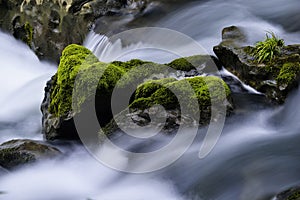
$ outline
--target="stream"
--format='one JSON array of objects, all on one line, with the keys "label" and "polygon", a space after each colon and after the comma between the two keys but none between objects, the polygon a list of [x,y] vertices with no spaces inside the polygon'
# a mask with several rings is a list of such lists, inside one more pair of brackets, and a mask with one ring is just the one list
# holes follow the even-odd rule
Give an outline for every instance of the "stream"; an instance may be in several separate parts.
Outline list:
[{"label": "stream", "polygon": [[[12,172],[6,172],[0,173],[0,199],[13,200],[115,200],[123,199],[146,200],[271,200],[274,195],[292,186],[300,185],[300,108],[298,104],[300,100],[300,88],[291,94],[284,105],[274,108],[263,108],[260,101],[255,102],[247,112],[227,118],[221,137],[212,152],[205,158],[199,160],[198,153],[204,137],[205,128],[199,129],[198,134],[194,142],[184,155],[170,166],[154,172],[141,174],[131,174],[114,170],[100,163],[81,146],[73,144],[70,150],[61,149],[67,154],[62,158],[49,160],[27,166]],[[280,0],[264,1],[252,0],[248,1],[236,0],[223,1],[219,0],[209,1],[190,1],[183,6],[172,11],[155,22],[151,22],[151,26],[168,28],[185,34],[199,42],[212,55],[212,47],[221,41],[221,31],[225,26],[238,25],[245,29],[249,38],[248,44],[252,44],[264,38],[265,32],[271,30],[285,40],[287,44],[300,43],[300,8],[298,0]],[[24,138],[42,140],[40,106],[44,93],[45,84],[56,71],[56,66],[50,63],[41,62],[27,46],[4,33],[0,32],[0,101],[1,105],[0,116],[0,142],[2,143],[11,139]],[[112,44],[106,48],[107,43],[102,42],[104,35],[95,35],[92,31],[87,37],[84,44],[99,56],[112,49],[116,49],[121,55],[123,49]],[[150,161],[145,160],[141,165],[150,165],[154,162],[161,162],[175,152],[170,151]],[[152,56],[144,57],[150,51],[142,51],[129,56],[125,60],[133,57],[147,59],[158,62],[158,58]],[[141,148],[145,150],[153,148],[133,143],[124,143],[117,141],[127,148]],[[163,136],[155,139],[153,146],[170,138]],[[124,165],[128,165],[128,160],[120,160]],[[112,157],[119,152],[110,152]]]}]

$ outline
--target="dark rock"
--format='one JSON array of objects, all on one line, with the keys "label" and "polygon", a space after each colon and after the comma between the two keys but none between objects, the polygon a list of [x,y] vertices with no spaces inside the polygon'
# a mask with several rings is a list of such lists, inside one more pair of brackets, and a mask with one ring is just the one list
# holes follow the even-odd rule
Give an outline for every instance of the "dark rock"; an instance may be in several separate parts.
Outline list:
[{"label": "dark rock", "polygon": [[20,140],[12,140],[4,143],[0,145],[0,165],[5,168],[8,169],[12,169],[19,166],[37,161],[44,159],[56,157],[62,153],[57,149],[46,144],[42,142],[31,140],[24,139]]},{"label": "dark rock", "polygon": [[253,47],[249,46],[243,46],[243,44],[247,39],[246,35],[237,27],[230,27],[223,30],[222,42],[217,46],[214,47],[214,51],[217,56],[224,67],[235,75],[246,84],[249,85],[260,92],[265,94],[268,98],[278,103],[283,103],[290,92],[292,90],[298,86],[300,75],[300,56],[299,58],[300,50],[300,45],[291,45],[282,47],[280,54],[275,56],[274,61],[267,63],[258,63],[253,56],[252,51]]},{"label": "dark rock", "polygon": [[[39,58],[59,62],[59,58],[63,49],[69,44],[73,43],[78,44],[82,44],[85,37],[91,28],[97,18],[104,16],[108,16],[112,13],[118,13],[121,15],[126,15],[127,10],[132,10],[125,0],[81,0],[65,1],[61,0],[57,1],[53,0],[39,2],[35,0],[28,1],[10,0],[0,2],[0,28],[5,31],[14,35],[16,38],[21,40],[28,44],[35,52]],[[140,12],[139,8],[134,10],[136,13]],[[30,27],[30,33],[27,28],[27,27]]]},{"label": "dark rock", "polygon": [[160,107],[152,107],[151,109],[137,110],[133,111],[129,113],[123,112],[114,117],[115,118],[102,129],[103,133],[109,136],[113,136],[114,137],[113,133],[120,130],[125,133],[138,130],[139,128],[148,126],[147,128],[150,130],[162,130],[159,132],[166,134],[170,134],[174,132],[182,125],[189,127],[196,127],[199,125],[193,117],[189,116],[182,116],[180,110],[176,109],[162,111]]},{"label": "dark rock", "polygon": [[229,26],[231,27],[227,27],[222,30],[222,42],[228,42],[237,43],[237,44],[246,42],[246,36],[242,29],[235,26]]},{"label": "dark rock", "polygon": [[295,187],[290,189],[289,189],[277,195],[276,196],[274,199],[275,200],[300,200],[300,189],[299,187]]}]

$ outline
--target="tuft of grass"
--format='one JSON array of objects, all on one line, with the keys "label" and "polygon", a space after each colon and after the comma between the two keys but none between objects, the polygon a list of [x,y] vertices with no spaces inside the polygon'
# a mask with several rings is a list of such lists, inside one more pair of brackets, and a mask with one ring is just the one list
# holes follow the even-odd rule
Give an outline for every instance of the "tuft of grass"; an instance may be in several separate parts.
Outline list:
[{"label": "tuft of grass", "polygon": [[281,49],[284,45],[284,40],[279,38],[272,32],[267,32],[265,41],[263,41],[257,42],[252,52],[252,54],[257,62],[258,63],[262,63],[271,62],[274,58],[274,57],[280,53]]}]

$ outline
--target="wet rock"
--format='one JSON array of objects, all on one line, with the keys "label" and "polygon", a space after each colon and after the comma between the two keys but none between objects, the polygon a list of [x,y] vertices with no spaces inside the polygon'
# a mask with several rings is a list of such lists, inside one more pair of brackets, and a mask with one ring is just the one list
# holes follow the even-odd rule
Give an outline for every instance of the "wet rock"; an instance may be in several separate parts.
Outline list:
[{"label": "wet rock", "polygon": [[193,118],[194,117],[181,115],[181,111],[177,109],[169,110],[164,110],[160,107],[156,106],[151,108],[141,110],[137,109],[133,110],[129,113],[125,112],[122,112],[116,116],[113,120],[104,127],[100,133],[103,133],[109,136],[115,137],[114,132],[121,131],[125,133],[136,131],[140,130],[140,128],[146,128],[151,131],[155,130],[159,130],[162,134],[171,134],[175,132],[179,127],[183,125],[186,127],[196,127],[200,124]]},{"label": "wet rock", "polygon": [[268,98],[280,104],[284,102],[289,93],[298,86],[300,75],[300,45],[293,45],[283,46],[279,54],[275,56],[272,61],[263,63],[258,63],[255,59],[253,52],[254,47],[250,46],[245,46],[243,45],[247,38],[242,29],[235,27],[230,27],[223,30],[222,42],[217,46],[214,47],[214,51],[217,56],[224,67],[235,75],[246,84],[254,88],[258,91],[265,94]]},{"label": "wet rock", "polygon": [[[0,28],[6,32],[10,33],[30,46],[35,52],[39,58],[59,62],[59,58],[63,49],[70,43],[82,44],[86,35],[92,27],[96,19],[104,16],[108,16],[116,14],[125,16],[127,11],[132,9],[129,1],[121,0],[53,0],[45,1],[29,0],[31,1],[9,0],[0,2]],[[140,12],[142,8],[139,7],[135,9],[136,14]],[[148,1],[140,1],[144,3]],[[139,1],[134,2],[139,3]]]},{"label": "wet rock", "polygon": [[[135,59],[125,62],[115,61],[111,63],[102,63],[87,49],[78,45],[72,44],[65,48],[62,55],[60,64],[57,72],[47,84],[45,91],[45,96],[41,108],[43,115],[43,132],[47,140],[54,140],[58,139],[69,140],[79,140],[74,118],[81,119],[85,125],[84,134],[97,133],[100,128],[90,125],[91,116],[96,114],[98,122],[103,127],[110,123],[114,115],[123,111],[125,109],[130,106],[132,114],[128,115],[133,118],[133,122],[141,125],[149,123],[149,119],[150,108],[155,105],[163,105],[167,110],[168,114],[167,120],[169,124],[166,129],[178,125],[177,119],[179,114],[175,112],[181,109],[176,98],[170,89],[176,91],[180,97],[184,100],[188,114],[182,114],[182,119],[201,115],[201,119],[200,124],[206,124],[210,118],[211,101],[217,101],[217,104],[224,105],[228,108],[232,108],[230,97],[230,90],[225,82],[219,77],[205,75],[216,70],[211,56],[194,56],[177,59],[165,65]],[[112,112],[112,104],[111,100],[113,92],[117,92],[119,101],[114,108],[114,114]],[[189,88],[185,85],[190,85],[195,94],[189,93]],[[95,102],[91,107],[94,98]],[[194,106],[201,106],[198,109]],[[79,92],[74,95],[74,91]],[[193,100],[195,104],[190,103]],[[126,105],[122,103],[126,101]]]},{"label": "wet rock", "polygon": [[300,198],[300,189],[299,187],[295,187],[290,189],[289,189],[277,195],[272,199],[277,200],[299,200]]},{"label": "wet rock", "polygon": [[61,152],[57,149],[42,142],[31,140],[24,139],[20,139],[18,140],[12,140],[4,143],[0,145],[0,163],[1,167],[3,167],[7,169],[11,169],[30,163],[44,159],[47,159],[55,157],[61,154]]}]

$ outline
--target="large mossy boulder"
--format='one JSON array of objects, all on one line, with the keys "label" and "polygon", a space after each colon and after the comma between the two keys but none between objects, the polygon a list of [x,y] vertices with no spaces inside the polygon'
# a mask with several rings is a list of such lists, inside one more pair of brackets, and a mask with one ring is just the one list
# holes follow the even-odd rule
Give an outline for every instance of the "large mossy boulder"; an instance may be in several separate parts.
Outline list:
[{"label": "large mossy boulder", "polygon": [[12,140],[4,143],[0,145],[0,166],[7,169],[11,169],[30,163],[44,159],[54,158],[55,157],[60,155],[61,153],[59,150],[54,147],[48,145],[44,143],[37,141],[25,139],[20,139],[18,140]]},{"label": "large mossy boulder", "polygon": [[[247,40],[246,35],[241,28],[233,26],[224,29],[222,33],[222,41],[219,45],[214,47],[214,51],[217,56],[224,67],[234,74],[245,83],[260,92],[265,94],[267,97],[275,102],[280,104],[284,102],[287,96],[292,90],[298,86],[300,75],[300,45],[291,45],[279,47],[280,51],[273,55],[272,52],[272,59],[264,62],[258,62],[257,55],[255,55],[255,47],[243,45]],[[270,56],[270,53],[264,56]]]},{"label": "large mossy boulder", "polygon": [[[154,105],[161,105],[165,107],[170,114],[169,121],[175,121],[172,119],[180,116],[180,107],[177,100],[178,95],[182,99],[187,106],[189,116],[182,116],[182,119],[201,115],[201,124],[206,124],[210,117],[210,111],[211,101],[217,101],[228,108],[231,107],[230,100],[230,91],[228,87],[220,78],[212,76],[197,76],[212,72],[217,69],[211,57],[212,56],[202,55],[180,58],[166,64],[161,64],[134,59],[126,62],[116,61],[109,63],[100,62],[91,52],[83,46],[72,44],[65,48],[62,54],[57,72],[46,85],[45,92],[45,96],[41,108],[43,115],[43,132],[47,140],[63,139],[70,140],[75,140],[79,139],[74,119],[78,117],[87,121],[83,122],[89,124],[92,115],[96,114],[99,124],[103,127],[111,123],[113,116],[123,111],[129,106],[133,114],[146,111]],[[112,98],[113,92],[118,93],[117,100],[119,101],[113,113],[112,109]],[[98,132],[97,128],[92,126],[87,125],[86,132]],[[194,95],[189,95],[187,85],[191,86]],[[193,104],[189,104],[190,100],[194,100],[198,107]],[[172,92],[176,92],[175,96]]]}]

